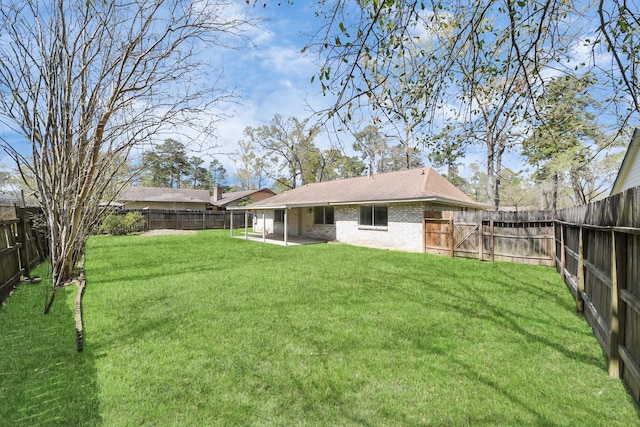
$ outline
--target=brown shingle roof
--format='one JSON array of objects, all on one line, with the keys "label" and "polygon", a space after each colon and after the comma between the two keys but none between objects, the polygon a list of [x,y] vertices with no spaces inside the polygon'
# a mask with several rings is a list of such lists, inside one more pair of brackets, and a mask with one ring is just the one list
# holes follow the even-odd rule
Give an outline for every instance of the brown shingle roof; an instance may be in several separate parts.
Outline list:
[{"label": "brown shingle roof", "polygon": [[253,195],[251,194],[257,193],[261,191],[266,190],[271,191],[267,189],[259,189],[257,190],[247,190],[231,192],[222,193],[222,197],[215,202],[213,197],[210,198],[211,205],[218,206],[223,206],[227,204],[243,198],[243,197]]},{"label": "brown shingle roof", "polygon": [[117,201],[124,202],[166,202],[189,203],[209,203],[210,196],[208,190],[185,189],[166,188],[146,187],[138,187],[133,186],[126,188]]},{"label": "brown shingle roof", "polygon": [[487,207],[474,201],[430,167],[406,170],[382,174],[309,184],[285,192],[247,207],[254,209],[285,208],[291,207],[336,204],[356,204],[378,202],[390,203],[408,201],[430,201],[482,209]]}]

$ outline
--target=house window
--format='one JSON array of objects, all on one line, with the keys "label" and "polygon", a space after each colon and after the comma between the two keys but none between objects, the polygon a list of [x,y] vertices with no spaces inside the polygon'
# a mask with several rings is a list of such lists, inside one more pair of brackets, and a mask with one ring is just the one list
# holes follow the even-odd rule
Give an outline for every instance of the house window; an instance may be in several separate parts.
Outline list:
[{"label": "house window", "polygon": [[314,208],[314,224],[320,224],[329,225],[334,224],[334,206],[318,206]]},{"label": "house window", "polygon": [[282,209],[278,210],[275,210],[274,213],[274,222],[279,223],[283,223],[284,221],[284,210],[280,210]]},{"label": "house window", "polygon": [[386,227],[388,224],[388,207],[385,205],[369,205],[365,206],[360,206],[360,219],[359,226],[365,226]]}]

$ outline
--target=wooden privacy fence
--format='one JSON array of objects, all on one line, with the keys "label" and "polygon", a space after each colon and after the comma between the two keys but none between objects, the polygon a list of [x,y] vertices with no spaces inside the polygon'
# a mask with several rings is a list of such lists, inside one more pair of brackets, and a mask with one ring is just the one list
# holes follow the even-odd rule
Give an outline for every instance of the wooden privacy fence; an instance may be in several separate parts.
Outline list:
[{"label": "wooden privacy fence", "polygon": [[39,209],[27,208],[16,208],[17,219],[7,220],[0,220],[0,302],[5,299],[19,282],[22,276],[30,277],[30,269],[42,262],[47,255],[48,249],[44,236],[39,235],[31,225],[30,213],[38,213]]},{"label": "wooden privacy fence", "polygon": [[584,314],[609,359],[609,373],[613,376],[620,376],[628,386],[636,401],[640,401],[640,268],[638,264],[640,257],[640,186],[625,192],[588,205],[558,211],[555,226],[556,268],[571,291],[576,301],[576,309]]},{"label": "wooden privacy fence", "polygon": [[[144,217],[146,221],[148,230],[161,229],[195,230],[212,229],[225,229],[229,228],[231,215],[235,215],[233,219],[234,223],[244,223],[244,212],[242,211],[205,211],[170,210],[146,209],[123,210],[122,213],[133,212],[140,212]],[[249,221],[253,221],[252,214],[249,214]]]},{"label": "wooden privacy fence", "polygon": [[448,219],[439,219],[425,218],[425,251],[429,252],[489,261],[503,261],[554,266],[554,256],[553,213],[548,211],[526,212],[459,211],[447,213]]},{"label": "wooden privacy fence", "polygon": [[454,256],[471,257],[487,261],[496,260],[554,266],[574,296],[577,310],[583,313],[608,357],[610,376],[621,376],[636,400],[640,402],[640,265],[640,186],[617,195],[588,205],[551,212],[499,212],[479,211],[446,213],[450,219],[437,219],[425,218],[425,251]]}]

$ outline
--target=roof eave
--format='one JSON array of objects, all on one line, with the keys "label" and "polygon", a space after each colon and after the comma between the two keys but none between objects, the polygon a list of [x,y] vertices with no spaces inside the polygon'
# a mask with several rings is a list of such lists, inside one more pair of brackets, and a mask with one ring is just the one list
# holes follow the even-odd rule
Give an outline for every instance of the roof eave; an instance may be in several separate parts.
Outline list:
[{"label": "roof eave", "polygon": [[492,206],[476,202],[472,202],[462,201],[435,196],[430,197],[408,198],[402,199],[380,200],[356,200],[336,202],[320,202],[294,203],[274,205],[248,205],[240,207],[228,207],[227,210],[261,210],[286,209],[321,206],[339,206],[352,205],[383,204],[408,203],[425,202],[438,203],[448,205],[482,210],[491,208]]}]

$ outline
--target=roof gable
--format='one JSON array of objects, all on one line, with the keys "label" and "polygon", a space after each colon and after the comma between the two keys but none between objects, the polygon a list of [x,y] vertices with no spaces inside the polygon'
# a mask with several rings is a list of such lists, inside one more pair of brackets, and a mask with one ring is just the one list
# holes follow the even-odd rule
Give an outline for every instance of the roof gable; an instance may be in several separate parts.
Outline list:
[{"label": "roof gable", "polygon": [[250,206],[255,209],[259,209],[336,204],[356,204],[381,202],[388,203],[407,201],[435,201],[462,206],[484,208],[484,206],[474,201],[430,167],[419,168],[367,176],[362,176],[334,181],[330,181],[308,184],[285,192]]}]

